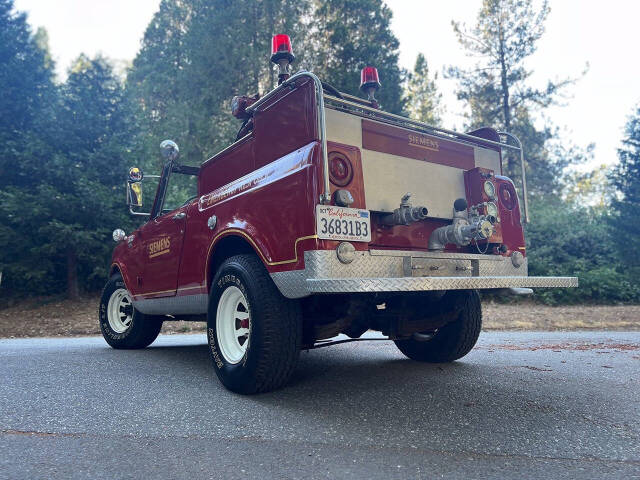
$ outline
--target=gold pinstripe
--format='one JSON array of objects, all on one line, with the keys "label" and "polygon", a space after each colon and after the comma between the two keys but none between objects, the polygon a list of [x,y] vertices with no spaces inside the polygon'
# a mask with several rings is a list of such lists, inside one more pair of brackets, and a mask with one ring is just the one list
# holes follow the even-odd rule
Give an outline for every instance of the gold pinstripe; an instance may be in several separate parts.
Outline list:
[{"label": "gold pinstripe", "polygon": [[318,235],[310,235],[297,238],[294,243],[294,258],[292,259],[274,262],[268,261],[260,249],[250,236],[244,231],[237,229],[228,229],[217,234],[213,239],[209,247],[207,254],[207,261],[205,265],[204,275],[205,283],[206,285],[207,271],[209,264],[210,253],[217,239],[223,235],[229,233],[238,233],[247,239],[258,253],[266,265],[273,266],[298,262],[297,246],[300,241],[311,239],[317,239]]},{"label": "gold pinstripe", "polygon": [[[258,253],[266,265],[274,266],[292,263],[296,263],[298,261],[297,246],[300,241],[312,239],[317,239],[318,235],[310,235],[297,238],[294,243],[294,258],[292,259],[273,262],[268,261],[260,249],[250,236],[244,231],[237,229],[228,229],[217,234],[213,239],[207,251],[207,261],[205,265],[204,278],[205,289],[206,288],[207,278],[207,271],[209,264],[210,253],[216,241],[223,235],[231,233],[238,233],[247,239]],[[175,289],[151,292],[146,292],[135,296],[146,296],[172,292],[176,291]],[[204,287],[201,286],[196,286],[192,287],[188,287],[178,288],[177,291],[200,289]],[[118,262],[114,262],[111,266],[116,266],[123,272],[125,271]],[[127,286],[123,273],[123,281],[129,292],[132,292]]]}]

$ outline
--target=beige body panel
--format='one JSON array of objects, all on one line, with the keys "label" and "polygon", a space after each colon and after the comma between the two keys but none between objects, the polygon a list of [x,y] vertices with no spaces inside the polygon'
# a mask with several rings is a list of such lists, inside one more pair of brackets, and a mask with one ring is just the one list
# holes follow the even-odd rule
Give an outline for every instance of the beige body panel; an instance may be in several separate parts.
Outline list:
[{"label": "beige body panel", "polygon": [[[408,192],[412,193],[411,200],[414,206],[427,206],[430,217],[451,219],[453,215],[453,202],[458,198],[465,197],[463,169],[375,151],[362,148],[362,118],[353,115],[327,108],[326,115],[327,140],[357,147],[361,150],[365,188],[365,197],[367,210],[390,212],[399,206],[401,197]],[[500,158],[498,152],[474,146],[474,166],[488,168],[500,175]]]}]

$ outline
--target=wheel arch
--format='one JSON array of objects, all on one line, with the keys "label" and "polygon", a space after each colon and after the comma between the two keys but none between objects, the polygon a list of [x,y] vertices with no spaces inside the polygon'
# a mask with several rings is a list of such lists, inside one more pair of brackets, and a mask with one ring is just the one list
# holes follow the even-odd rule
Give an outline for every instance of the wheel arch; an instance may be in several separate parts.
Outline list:
[{"label": "wheel arch", "polygon": [[132,294],[132,290],[130,288],[130,284],[127,272],[125,267],[115,260],[111,265],[109,269],[109,274],[108,278],[110,279],[114,274],[120,274],[123,280],[126,289]]},{"label": "wheel arch", "polygon": [[114,263],[110,266],[109,273],[109,278],[115,274],[119,274],[123,277],[123,273],[119,265],[115,263]]},{"label": "wheel arch", "polygon": [[208,255],[206,273],[207,291],[209,291],[215,274],[220,266],[226,259],[236,255],[245,254],[255,254],[264,264],[264,259],[262,253],[258,251],[255,245],[242,235],[231,233],[222,237],[213,244]]}]

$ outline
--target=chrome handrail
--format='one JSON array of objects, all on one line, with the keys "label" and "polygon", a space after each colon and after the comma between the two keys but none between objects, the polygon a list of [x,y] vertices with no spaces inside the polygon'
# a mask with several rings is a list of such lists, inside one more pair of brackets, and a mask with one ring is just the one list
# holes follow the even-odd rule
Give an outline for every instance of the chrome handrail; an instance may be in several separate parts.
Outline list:
[{"label": "chrome handrail", "polygon": [[371,116],[382,121],[386,118],[396,121],[400,121],[406,124],[418,127],[427,132],[442,136],[446,136],[470,141],[476,144],[481,143],[514,150],[519,150],[519,148],[502,142],[498,142],[479,137],[429,125],[425,123],[402,116],[383,111],[378,109],[329,95],[325,95],[327,99],[334,103],[343,104],[350,107],[363,110],[371,114]]},{"label": "chrome handrail", "polygon": [[499,131],[498,134],[503,135],[508,139],[512,139],[517,145],[517,149],[520,153],[521,172],[521,176],[523,196],[524,218],[524,223],[529,223],[529,218],[528,201],[526,179],[526,172],[524,156],[522,144],[518,137],[508,132]]}]

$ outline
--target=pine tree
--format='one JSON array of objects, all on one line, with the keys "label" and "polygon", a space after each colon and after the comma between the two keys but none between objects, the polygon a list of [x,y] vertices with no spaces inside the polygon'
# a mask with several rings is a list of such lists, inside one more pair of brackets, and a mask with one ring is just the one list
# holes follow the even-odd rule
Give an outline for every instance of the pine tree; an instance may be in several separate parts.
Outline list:
[{"label": "pine tree", "polygon": [[94,289],[102,283],[113,244],[109,240],[112,229],[130,225],[123,206],[125,169],[130,128],[130,116],[123,95],[123,88],[107,62],[102,58],[90,59],[82,55],[71,67],[66,83],[59,88],[58,99],[48,118],[46,145],[46,155],[40,155],[37,171],[32,172],[21,163],[14,169],[26,178],[25,182],[13,181],[0,192],[0,213],[5,219],[3,233],[11,243],[6,256],[3,249],[1,261],[6,268],[9,287],[34,293],[54,293],[66,290],[69,297],[76,297],[82,289]]},{"label": "pine tree", "polygon": [[404,109],[402,85],[404,74],[398,65],[399,51],[399,43],[390,27],[392,12],[381,0],[315,0],[312,14],[311,33],[313,51],[308,60],[309,68],[319,75],[321,79],[329,83],[339,90],[354,95],[363,95],[359,92],[360,78],[360,70],[365,66],[375,66],[378,70],[382,87],[376,95],[383,109],[395,113],[401,113]]},{"label": "pine tree", "polygon": [[27,23],[25,14],[13,12],[13,0],[0,0],[0,93],[0,161],[0,190],[6,185],[28,181],[27,171],[34,174],[37,170],[37,155],[33,155],[41,126],[41,113],[51,105],[54,89],[52,64],[46,48],[46,35],[44,31],[34,37]]},{"label": "pine tree", "polygon": [[163,138],[172,137],[181,147],[182,162],[196,165],[233,141],[240,124],[230,115],[229,103],[233,95],[263,93],[274,87],[274,67],[269,60],[271,36],[276,33],[289,33],[292,38],[297,59],[304,58],[304,49],[295,40],[305,38],[303,17],[308,14],[308,2],[304,0],[265,0],[261,1],[241,0],[230,2],[223,0],[163,0],[158,11],[147,28],[141,50],[135,60],[127,80],[129,94],[140,110],[140,125],[146,136],[141,141],[147,147],[144,152],[146,158],[156,158],[157,146]]},{"label": "pine tree", "polygon": [[[554,137],[554,131],[550,126],[539,130],[534,124],[533,114],[538,109],[548,107],[556,102],[563,88],[575,80],[549,81],[544,89],[532,88],[527,82],[532,73],[524,67],[525,62],[536,50],[536,44],[544,32],[544,24],[550,10],[545,0],[536,11],[531,0],[484,0],[475,26],[470,28],[453,21],[453,27],[460,43],[469,54],[481,58],[475,68],[468,70],[453,67],[449,68],[449,75],[459,81],[458,97],[470,107],[469,128],[490,126],[515,134],[523,143],[531,179],[530,188],[531,192],[546,193],[557,191],[562,172],[571,159],[551,154],[548,141]],[[509,154],[507,160],[506,173],[514,179],[519,175],[518,155]]]},{"label": "pine tree", "polygon": [[44,262],[30,252],[36,244],[35,234],[29,235],[23,225],[24,212],[39,211],[28,203],[28,198],[41,174],[41,166],[50,155],[49,141],[53,135],[49,127],[52,109],[55,102],[55,88],[53,82],[53,66],[46,46],[46,32],[42,30],[34,36],[27,23],[25,14],[14,12],[12,0],[0,0],[0,93],[0,183],[0,271],[2,275],[2,290],[31,290],[42,272]]},{"label": "pine tree", "polygon": [[612,210],[611,223],[621,256],[621,260],[625,269],[631,267],[635,276],[635,281],[640,283],[640,257],[634,253],[640,251],[640,222],[637,217],[640,210],[640,105],[628,120],[625,129],[625,136],[623,140],[623,147],[618,150],[619,163],[615,166],[609,180],[616,189],[618,194],[611,204]]},{"label": "pine tree", "polygon": [[437,77],[437,72],[432,79],[430,73],[426,59],[421,52],[417,57],[414,70],[408,74],[406,92],[405,96],[406,100],[406,108],[411,118],[433,125],[439,124],[441,120],[441,116],[443,108],[441,104],[442,95],[438,90],[436,83]]}]

